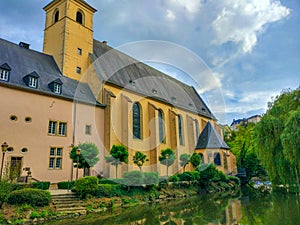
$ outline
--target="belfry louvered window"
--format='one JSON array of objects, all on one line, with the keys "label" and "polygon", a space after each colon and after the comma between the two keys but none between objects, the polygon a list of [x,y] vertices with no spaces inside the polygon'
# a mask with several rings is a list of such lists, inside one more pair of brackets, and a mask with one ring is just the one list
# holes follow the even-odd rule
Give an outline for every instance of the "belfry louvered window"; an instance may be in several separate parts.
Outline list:
[{"label": "belfry louvered window", "polygon": [[133,134],[133,138],[137,139],[141,139],[141,111],[141,107],[138,103],[134,103],[132,109],[132,124]]}]

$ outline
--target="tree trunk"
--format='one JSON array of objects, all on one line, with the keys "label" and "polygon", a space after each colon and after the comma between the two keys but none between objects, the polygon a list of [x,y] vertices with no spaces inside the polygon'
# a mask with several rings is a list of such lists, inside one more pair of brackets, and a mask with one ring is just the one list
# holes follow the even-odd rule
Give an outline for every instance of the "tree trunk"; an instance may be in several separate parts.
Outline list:
[{"label": "tree trunk", "polygon": [[116,180],[118,177],[118,164],[116,164]]}]

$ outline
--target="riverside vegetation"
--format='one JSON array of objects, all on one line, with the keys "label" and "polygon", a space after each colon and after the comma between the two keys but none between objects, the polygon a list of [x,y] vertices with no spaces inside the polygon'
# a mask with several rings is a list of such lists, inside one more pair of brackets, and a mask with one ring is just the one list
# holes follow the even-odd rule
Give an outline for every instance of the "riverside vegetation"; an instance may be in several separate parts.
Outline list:
[{"label": "riverside vegetation", "polygon": [[[142,204],[164,200],[194,196],[198,194],[219,192],[226,193],[225,195],[229,195],[234,190],[238,189],[240,182],[238,178],[231,176],[227,176],[216,169],[214,165],[210,164],[203,171],[190,171],[168,177],[158,177],[158,174],[154,172],[149,172],[133,171],[124,173],[123,178],[115,179],[98,178],[90,176],[81,178],[74,182],[62,182],[58,183],[58,187],[67,189],[70,185],[73,185],[72,191],[76,192],[85,202],[87,213],[103,211],[109,208],[120,207],[125,207],[136,204]],[[64,218],[66,216],[57,212],[51,204],[51,196],[48,190],[40,190],[36,188],[28,188],[28,185],[18,185],[2,181],[0,184],[0,200],[2,208],[0,212],[0,223],[5,224],[23,224],[27,222]]]}]

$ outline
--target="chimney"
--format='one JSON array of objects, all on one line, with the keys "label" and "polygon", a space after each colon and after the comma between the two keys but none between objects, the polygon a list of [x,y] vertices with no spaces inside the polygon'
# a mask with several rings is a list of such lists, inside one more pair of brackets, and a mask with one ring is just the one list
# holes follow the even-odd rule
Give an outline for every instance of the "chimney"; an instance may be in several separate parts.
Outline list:
[{"label": "chimney", "polygon": [[19,45],[21,48],[29,49],[30,44],[24,42],[20,42]]},{"label": "chimney", "polygon": [[107,43],[107,41],[102,41],[102,43],[106,45]]}]

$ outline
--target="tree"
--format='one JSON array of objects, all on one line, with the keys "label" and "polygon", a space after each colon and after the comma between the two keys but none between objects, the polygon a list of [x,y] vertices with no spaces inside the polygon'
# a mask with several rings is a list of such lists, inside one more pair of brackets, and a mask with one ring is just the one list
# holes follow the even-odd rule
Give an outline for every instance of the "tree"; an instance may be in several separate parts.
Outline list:
[{"label": "tree", "polygon": [[[87,142],[83,143],[81,143],[77,146],[74,146],[71,151],[70,154],[70,158],[72,159],[73,163],[77,163],[77,159],[79,163],[77,166],[79,167],[77,168],[83,168],[84,170],[84,176],[86,175],[90,175],[90,168],[94,166],[99,160],[98,153],[99,155],[99,150],[95,144]],[[76,150],[79,148],[81,151],[79,157],[76,153]]]},{"label": "tree", "polygon": [[150,160],[146,158],[148,157],[147,156],[141,152],[138,151],[138,153],[137,151],[133,157],[133,160],[134,164],[138,166],[140,170],[141,171],[142,171],[142,167],[145,162]]},{"label": "tree", "polygon": [[180,164],[183,168],[184,173],[185,171],[185,167],[188,165],[191,155],[190,155],[186,153],[182,154],[180,156]]},{"label": "tree", "polygon": [[176,158],[174,150],[170,148],[168,148],[166,149],[161,151],[161,156],[160,154],[159,159],[160,163],[167,166],[167,177],[168,175],[168,170],[169,166],[171,166],[174,162]]},{"label": "tree", "polygon": [[194,168],[195,168],[201,164],[202,159],[200,155],[198,153],[194,152],[192,156],[191,156],[189,161],[192,165]]},{"label": "tree", "polygon": [[238,168],[244,168],[246,171],[246,177],[243,183],[247,183],[254,177],[265,178],[267,174],[266,175],[266,170],[262,167],[261,162],[258,158],[257,153],[257,147],[255,141],[255,136],[254,131],[256,125],[253,123],[249,123],[244,126],[239,126],[239,130],[235,132],[234,138],[228,143],[233,153],[237,158],[237,164]]},{"label": "tree", "polygon": [[116,178],[118,178],[118,165],[121,165],[123,162],[127,164],[128,162],[128,150],[122,145],[113,145],[110,151],[110,155],[111,156],[105,157],[106,162],[109,163],[110,163],[116,167]]},{"label": "tree", "polygon": [[300,171],[299,164],[300,157],[299,152],[300,129],[299,125],[300,95],[300,88],[293,90],[287,90],[282,92],[281,95],[276,97],[272,102],[268,104],[268,109],[266,113],[258,124],[255,130],[256,138],[256,142],[258,149],[258,156],[267,170],[270,178],[273,184],[283,184],[289,187],[297,187],[295,191],[299,191],[299,175]]}]

